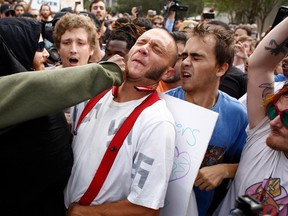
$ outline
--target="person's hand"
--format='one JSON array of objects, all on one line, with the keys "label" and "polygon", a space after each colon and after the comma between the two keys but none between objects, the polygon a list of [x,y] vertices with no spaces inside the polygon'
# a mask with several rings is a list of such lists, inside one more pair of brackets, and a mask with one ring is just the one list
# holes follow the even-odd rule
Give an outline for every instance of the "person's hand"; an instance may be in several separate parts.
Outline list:
[{"label": "person's hand", "polygon": [[66,213],[66,216],[98,216],[103,215],[99,213],[95,207],[98,207],[96,206],[88,206],[80,205],[80,204],[75,202],[70,204]]},{"label": "person's hand", "polygon": [[242,61],[247,61],[248,57],[248,55],[245,49],[245,48],[244,44],[238,41],[235,45],[236,55],[237,56],[242,59],[244,60]]},{"label": "person's hand", "polygon": [[138,15],[140,12],[140,10],[141,6],[139,7],[132,7],[131,12],[131,16],[130,16],[132,20],[136,19]]},{"label": "person's hand", "polygon": [[80,204],[76,203],[71,203],[68,208],[67,213],[66,211],[66,216],[79,216],[83,215],[77,210],[80,208]]},{"label": "person's hand", "polygon": [[221,163],[217,165],[209,166],[201,168],[199,171],[194,184],[196,186],[200,188],[198,189],[209,191],[214,189],[218,186],[220,185],[223,180],[223,179],[227,178],[226,171],[225,167],[224,169]]},{"label": "person's hand", "polygon": [[114,55],[107,60],[109,62],[113,62],[117,64],[120,68],[123,73],[123,77],[125,81],[126,73],[126,64],[124,60],[124,58],[117,54],[115,55]]},{"label": "person's hand", "polygon": [[132,7],[131,12],[131,14],[137,17],[138,11],[137,7]]}]

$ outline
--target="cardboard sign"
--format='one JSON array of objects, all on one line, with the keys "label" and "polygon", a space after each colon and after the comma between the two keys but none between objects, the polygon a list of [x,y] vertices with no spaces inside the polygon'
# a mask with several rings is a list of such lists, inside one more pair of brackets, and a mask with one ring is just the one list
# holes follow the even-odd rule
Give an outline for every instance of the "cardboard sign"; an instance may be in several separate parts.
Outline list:
[{"label": "cardboard sign", "polygon": [[[72,0],[74,1],[68,0],[33,0],[31,6],[31,8],[39,10],[42,4],[48,4],[51,8],[52,12],[57,13],[55,12],[59,12],[62,9],[67,7],[71,7],[73,11],[74,10],[76,6],[76,10],[79,11],[83,11],[83,0],[76,0],[78,1]],[[80,4],[75,5],[75,2],[79,2]],[[27,0],[26,2],[28,3],[29,1]]]},{"label": "cardboard sign", "polygon": [[48,4],[51,8],[52,12],[56,12],[60,11],[60,6],[61,0],[33,0],[32,3],[31,8],[36,9],[38,9],[39,10],[42,4]]},{"label": "cardboard sign", "polygon": [[164,208],[161,209],[160,216],[172,216],[179,215],[183,216],[188,215],[198,216],[197,206],[193,190],[193,186],[199,169],[205,154],[207,147],[212,135],[218,117],[218,113],[207,109],[165,94],[159,93],[160,98],[166,101],[167,106],[173,115],[176,125],[176,145],[174,163],[168,187]]}]

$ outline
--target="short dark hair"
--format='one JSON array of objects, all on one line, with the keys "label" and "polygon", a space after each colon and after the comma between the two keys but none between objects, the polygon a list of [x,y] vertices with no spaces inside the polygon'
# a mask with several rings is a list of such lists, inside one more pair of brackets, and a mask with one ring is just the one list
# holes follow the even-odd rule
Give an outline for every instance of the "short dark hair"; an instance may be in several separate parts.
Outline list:
[{"label": "short dark hair", "polygon": [[24,13],[19,16],[22,17],[23,17],[35,19],[35,16],[28,12],[24,12]]},{"label": "short dark hair", "polygon": [[113,31],[111,33],[106,45],[107,47],[111,40],[117,40],[124,41],[127,43],[127,47],[126,48],[130,50],[137,40],[145,31],[144,29],[132,23],[124,23],[123,25],[117,28]]},{"label": "short dark hair", "polygon": [[97,31],[100,31],[101,23],[97,18],[96,15],[91,12],[85,11],[81,11],[80,10],[79,15],[82,15],[87,16],[91,18],[95,24],[97,28]]},{"label": "short dark hair", "polygon": [[242,29],[246,31],[248,36],[251,36],[252,35],[252,31],[250,27],[246,25],[241,25],[237,27],[236,26],[235,31],[238,29]]},{"label": "short dark hair", "polygon": [[91,11],[92,5],[99,2],[102,2],[106,5],[104,1],[102,0],[95,0],[91,2],[89,6],[89,11]]},{"label": "short dark hair", "polygon": [[174,39],[176,43],[183,43],[185,45],[187,41],[187,37],[185,33],[184,32],[174,31],[172,32],[170,32],[170,34]]},{"label": "short dark hair", "polygon": [[222,21],[218,20],[211,20],[206,23],[208,24],[214,25],[221,26],[225,29],[227,30],[231,30],[228,24]]},{"label": "short dark hair", "polygon": [[0,13],[4,13],[4,11],[8,9],[10,6],[8,3],[3,3],[0,8]]},{"label": "short dark hair", "polygon": [[24,10],[25,10],[24,6],[21,4],[16,4],[14,8],[14,10],[18,7],[22,7],[23,9]]},{"label": "short dark hair", "polygon": [[146,31],[152,29],[153,25],[153,22],[152,24],[151,20],[148,19],[143,17],[138,17],[140,18],[137,18],[132,21],[134,24],[139,26],[145,29]]}]

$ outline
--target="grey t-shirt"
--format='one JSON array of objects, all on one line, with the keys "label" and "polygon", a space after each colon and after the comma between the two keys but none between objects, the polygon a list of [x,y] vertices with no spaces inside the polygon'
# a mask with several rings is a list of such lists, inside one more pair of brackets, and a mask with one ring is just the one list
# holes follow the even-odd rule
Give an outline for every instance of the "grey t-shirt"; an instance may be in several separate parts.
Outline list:
[{"label": "grey t-shirt", "polygon": [[234,207],[236,198],[245,194],[253,197],[262,202],[263,208],[262,215],[287,215],[288,199],[288,160],[284,153],[280,151],[275,151],[266,145],[266,139],[270,131],[269,119],[266,117],[256,127],[251,130],[247,129],[247,142],[244,147],[238,169],[234,180],[229,191],[221,205],[218,208],[213,215],[227,216]]}]

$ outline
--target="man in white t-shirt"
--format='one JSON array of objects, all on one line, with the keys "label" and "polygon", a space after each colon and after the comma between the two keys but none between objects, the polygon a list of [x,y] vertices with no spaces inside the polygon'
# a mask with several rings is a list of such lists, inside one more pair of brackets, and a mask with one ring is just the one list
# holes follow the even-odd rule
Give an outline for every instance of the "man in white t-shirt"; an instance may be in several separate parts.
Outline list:
[{"label": "man in white t-shirt", "polygon": [[88,206],[79,204],[79,201],[89,186],[97,170],[108,145],[124,121],[133,110],[137,106],[148,97],[154,93],[158,83],[164,73],[168,73],[168,68],[175,65],[177,58],[177,47],[173,38],[164,29],[152,29],[140,36],[128,55],[126,81],[116,90],[111,90],[106,93],[91,110],[83,120],[73,141],[74,163],[71,176],[65,190],[65,203],[68,210],[67,215],[134,215],[159,215],[159,209],[164,206],[164,202],[168,183],[173,163],[175,143],[175,127],[173,118],[163,100],[159,100],[142,111],[124,142],[118,153],[107,177],[98,194]]},{"label": "man in white t-shirt", "polygon": [[[278,91],[274,95],[274,67],[287,55],[288,21],[287,17],[265,36],[249,59],[247,102],[247,107],[249,123],[247,142],[242,152],[241,160],[231,187],[222,204],[218,208],[214,215],[225,216],[229,215],[233,212],[240,210],[235,208],[235,200],[239,197],[246,195],[253,197],[261,203],[261,215],[275,215],[284,216],[288,215],[288,117],[288,85],[287,83]],[[252,210],[249,212],[241,209],[243,215],[255,215]],[[251,203],[247,202],[248,206]]]}]

